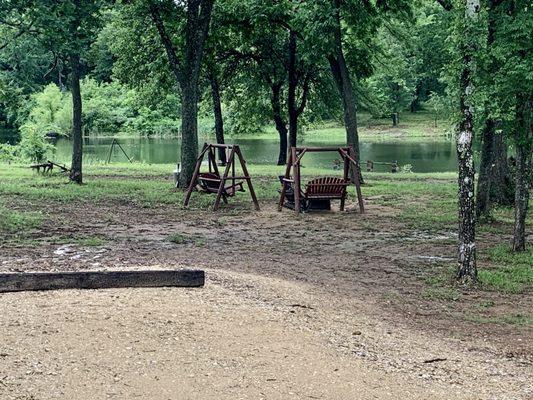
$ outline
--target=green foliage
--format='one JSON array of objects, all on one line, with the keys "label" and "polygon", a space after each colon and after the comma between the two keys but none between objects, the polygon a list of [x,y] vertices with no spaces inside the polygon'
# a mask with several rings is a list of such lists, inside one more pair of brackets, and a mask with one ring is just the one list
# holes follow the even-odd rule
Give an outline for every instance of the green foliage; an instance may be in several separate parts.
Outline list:
[{"label": "green foliage", "polygon": [[41,162],[45,161],[47,153],[52,149],[52,145],[48,142],[44,133],[35,126],[31,125],[23,125],[21,128],[21,140],[18,146],[19,147],[21,156],[26,159],[36,162]]},{"label": "green foliage", "polygon": [[16,161],[18,158],[19,146],[12,145],[8,144],[0,143],[0,162],[6,163],[10,163]]},{"label": "green foliage", "polygon": [[52,145],[47,141],[46,137],[48,133],[52,133],[62,135],[67,135],[70,130],[71,122],[71,112],[70,97],[62,93],[55,84],[49,84],[40,92],[36,93],[31,96],[31,106],[28,116],[23,124],[20,128],[21,140],[19,144],[20,154],[23,158],[38,162],[44,161],[48,152],[52,149]]},{"label": "green foliage", "polygon": [[21,128],[22,137],[26,134],[36,134],[44,136],[48,133],[55,133],[61,135],[68,135],[71,129],[72,109],[70,95],[66,93],[62,93],[57,85],[51,83],[45,87],[41,92],[36,93],[31,96],[29,114]]}]

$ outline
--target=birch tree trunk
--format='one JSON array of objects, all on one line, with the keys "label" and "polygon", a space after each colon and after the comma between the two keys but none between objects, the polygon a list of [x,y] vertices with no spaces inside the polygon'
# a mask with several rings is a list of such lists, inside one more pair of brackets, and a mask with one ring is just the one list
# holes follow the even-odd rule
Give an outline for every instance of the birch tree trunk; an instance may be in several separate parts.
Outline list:
[{"label": "birch tree trunk", "polygon": [[473,99],[474,86],[473,77],[475,69],[474,54],[476,49],[475,32],[475,26],[480,8],[480,0],[462,0],[463,9],[458,9],[458,12],[464,13],[459,24],[462,29],[462,39],[459,45],[459,50],[462,62],[459,84],[460,96],[460,112],[461,118],[459,122],[456,141],[459,172],[458,184],[459,188],[459,231],[458,266],[457,277],[458,281],[464,284],[472,284],[477,282],[475,230],[475,214],[474,185],[475,173],[472,146],[474,138],[473,122],[474,118]]}]

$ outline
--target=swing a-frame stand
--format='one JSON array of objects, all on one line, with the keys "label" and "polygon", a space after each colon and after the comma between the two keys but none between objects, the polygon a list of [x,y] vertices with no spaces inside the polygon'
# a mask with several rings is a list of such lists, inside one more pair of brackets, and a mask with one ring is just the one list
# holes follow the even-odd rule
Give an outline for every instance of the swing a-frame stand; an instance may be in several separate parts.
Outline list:
[{"label": "swing a-frame stand", "polygon": [[[281,178],[282,184],[281,194],[277,210],[281,211],[290,192],[292,199],[290,206],[298,214],[309,209],[308,206],[314,202],[322,202],[326,201],[329,205],[330,200],[340,200],[340,210],[344,210],[345,201],[347,197],[347,187],[354,184],[359,207],[360,213],[364,213],[364,206],[360,184],[360,170],[356,155],[352,147],[291,147],[287,164],[285,175]],[[301,160],[304,155],[311,152],[338,152],[343,162],[343,177],[323,177],[314,179],[307,183],[304,190],[302,190],[301,177]]]},{"label": "swing a-frame stand", "polygon": [[[238,145],[230,144],[213,144],[205,143],[197,160],[195,168],[191,182],[187,190],[184,202],[184,206],[188,206],[191,195],[197,184],[206,192],[216,194],[215,202],[213,208],[214,212],[219,209],[221,200],[226,204],[228,197],[233,197],[237,191],[244,192],[243,183],[246,182],[249,191],[256,210],[260,210],[259,204],[253,188],[251,178],[248,172],[244,158]],[[221,176],[216,160],[216,149],[221,149],[225,151],[227,155],[227,163]],[[203,161],[205,155],[207,155],[209,172],[200,172]],[[242,172],[242,176],[237,176],[236,171],[236,158],[238,158]]]}]

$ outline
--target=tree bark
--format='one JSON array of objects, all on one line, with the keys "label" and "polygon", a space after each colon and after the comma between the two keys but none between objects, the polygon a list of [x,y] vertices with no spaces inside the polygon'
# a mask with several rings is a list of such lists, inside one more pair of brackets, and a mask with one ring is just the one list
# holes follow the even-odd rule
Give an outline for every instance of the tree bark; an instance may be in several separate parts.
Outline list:
[{"label": "tree bark", "polygon": [[295,147],[297,144],[297,139],[298,117],[296,103],[296,91],[298,84],[298,78],[296,68],[297,37],[295,32],[291,30],[289,33],[289,49],[288,81],[288,104],[289,126],[289,142],[291,147]]},{"label": "tree bark", "polygon": [[82,102],[80,86],[80,58],[79,54],[74,54],[69,57],[71,72],[71,84],[73,111],[73,118],[72,137],[73,149],[70,175],[69,177],[71,181],[80,184],[83,182],[82,175],[83,142],[82,129]]},{"label": "tree bark", "polygon": [[494,140],[494,146],[492,159],[493,170],[491,176],[490,195],[490,203],[502,206],[510,206],[514,204],[514,197],[513,188],[507,157],[507,144],[504,135],[496,132]]},{"label": "tree bark", "polygon": [[458,281],[464,284],[472,284],[477,282],[476,250],[475,235],[475,214],[474,185],[475,173],[472,146],[474,138],[473,121],[473,97],[474,87],[473,83],[474,63],[473,57],[476,49],[474,38],[473,26],[476,22],[480,7],[479,0],[464,0],[465,9],[457,11],[463,13],[463,42],[459,48],[462,59],[462,69],[459,82],[460,98],[460,111],[461,119],[458,126],[457,141],[456,139],[459,173],[458,185],[459,209],[459,232],[458,266],[457,277]]},{"label": "tree bark", "polygon": [[517,97],[517,128],[514,135],[516,150],[516,175],[515,198],[515,219],[513,241],[512,246],[514,251],[525,251],[526,245],[526,237],[525,226],[529,200],[529,187],[531,184],[532,177],[531,173],[532,169],[533,135],[533,123],[532,119],[533,109],[533,104],[532,94]]},{"label": "tree bark", "polygon": [[357,125],[357,107],[356,98],[352,83],[346,63],[343,51],[340,14],[340,0],[334,0],[335,13],[334,44],[334,53],[328,56],[328,59],[332,73],[341,97],[344,111],[344,120],[346,132],[347,145],[353,147],[359,162],[360,152]]},{"label": "tree bark", "polygon": [[197,83],[191,80],[190,84],[184,84],[181,89],[181,99],[182,103],[181,112],[181,135],[182,139],[181,150],[181,168],[178,185],[182,188],[186,188],[192,178],[195,168],[198,151],[197,117],[198,111],[198,104]]},{"label": "tree bark", "polygon": [[271,102],[274,122],[279,135],[280,141],[280,145],[279,154],[278,158],[277,165],[285,165],[287,161],[287,153],[288,149],[287,134],[288,132],[286,123],[283,117],[281,103],[281,93],[282,83],[271,84]]},{"label": "tree bark", "polygon": [[478,218],[488,215],[490,206],[491,178],[493,163],[493,154],[495,135],[495,124],[493,119],[486,119],[483,131],[483,139],[481,152],[479,176],[478,181],[476,201],[476,214]]},{"label": "tree bark", "polygon": [[173,44],[166,31],[158,4],[151,3],[149,7],[150,14],[159,34],[162,43],[166,51],[170,66],[181,89],[182,110],[181,114],[182,118],[181,129],[182,138],[181,155],[181,170],[178,182],[179,187],[185,188],[189,186],[193,174],[198,152],[197,118],[198,106],[198,84],[205,43],[208,34],[214,0],[187,0],[187,7],[185,29],[185,39],[183,61],[179,59]]},{"label": "tree bark", "polygon": [[[496,121],[487,115],[485,121],[483,132],[483,140],[478,181],[476,201],[476,214],[478,218],[489,215],[492,202],[504,206],[513,204],[511,183],[507,163],[507,147],[503,135],[496,132]],[[487,46],[490,52],[495,40],[496,21],[495,18],[496,7],[502,2],[499,0],[490,0],[488,13]],[[489,55],[487,77],[487,85],[493,85],[493,76],[497,71],[497,62],[492,55]],[[490,101],[485,107],[490,108]]]},{"label": "tree bark", "polygon": [[[218,80],[214,74],[210,74],[210,78],[211,89],[213,104],[213,108],[215,120],[215,130],[216,140],[218,144],[225,144],[224,134],[223,119],[221,106],[220,91]],[[219,147],[219,158],[221,165],[226,165],[226,154],[225,149]]]}]

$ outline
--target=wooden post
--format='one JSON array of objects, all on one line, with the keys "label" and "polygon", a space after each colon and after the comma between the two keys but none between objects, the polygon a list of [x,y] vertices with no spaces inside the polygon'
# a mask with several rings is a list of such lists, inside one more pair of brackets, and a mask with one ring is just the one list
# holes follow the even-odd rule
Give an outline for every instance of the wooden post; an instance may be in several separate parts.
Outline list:
[{"label": "wooden post", "polygon": [[301,191],[300,168],[299,169],[300,163],[297,156],[297,151],[295,147],[291,147],[291,151],[293,162],[294,184],[295,211],[298,216],[301,211],[300,195]]},{"label": "wooden post", "polygon": [[112,153],[115,143],[116,139],[114,138],[113,138],[112,143],[110,147],[110,152],[109,150],[107,161],[106,163],[109,164],[110,162],[111,157]]},{"label": "wooden post", "polygon": [[202,150],[197,160],[197,161],[193,175],[189,186],[187,190],[184,202],[184,207],[188,206],[190,198],[196,184],[198,178],[199,172],[203,158],[205,153],[209,148],[208,144],[206,143],[205,142]]},{"label": "wooden post", "polygon": [[248,171],[246,166],[246,162],[243,157],[239,146],[235,146],[236,148],[236,152],[240,162],[246,182],[252,198],[252,200],[255,206],[256,211],[260,211],[260,207],[251,181],[251,178]]},{"label": "wooden post", "polygon": [[348,153],[349,155],[352,159],[352,161],[351,161],[354,166],[356,173],[356,175],[354,181],[358,203],[359,205],[360,213],[364,213],[364,205],[361,191],[360,182],[361,181],[360,176],[361,172],[359,167],[354,149],[350,146],[348,149]]},{"label": "wooden post", "polygon": [[115,142],[126,157],[130,163],[134,163],[133,162],[125,151],[120,144],[115,138],[114,140]]},{"label": "wooden post", "polygon": [[[339,152],[344,162],[343,177],[343,181],[348,182],[350,163],[349,159],[341,152]],[[345,204],[345,200],[347,195],[345,192],[345,196],[341,199],[340,210],[344,211]]]},{"label": "wooden post", "polygon": [[[282,190],[280,195],[280,199],[278,205],[278,211],[282,211],[283,206],[285,199],[287,183],[284,181],[282,184]],[[293,162],[293,158],[292,151],[289,152],[289,157],[287,163],[286,169],[284,177],[285,179],[289,179],[290,175],[291,167]]]},{"label": "wooden post", "polygon": [[[235,188],[236,179],[235,178],[236,175],[235,162],[232,165],[232,196],[234,196],[236,191]],[[239,159],[242,166],[242,160],[240,156],[240,150],[238,146],[235,147],[237,147],[236,151],[239,157]],[[246,173],[245,175],[247,175]],[[243,171],[244,173],[244,170]]]},{"label": "wooden post", "polygon": [[219,207],[221,198],[222,198],[225,188],[225,183],[229,173],[232,163],[234,163],[235,153],[235,147],[232,147],[232,148],[228,162],[225,167],[223,175],[220,182],[215,202],[213,209],[213,211],[217,211]]},{"label": "wooden post", "polygon": [[145,270],[141,271],[86,271],[64,272],[42,272],[20,273],[0,273],[0,293],[9,292],[74,289],[100,289],[134,287],[199,287],[204,285],[205,279],[205,273],[201,270]]}]

